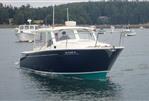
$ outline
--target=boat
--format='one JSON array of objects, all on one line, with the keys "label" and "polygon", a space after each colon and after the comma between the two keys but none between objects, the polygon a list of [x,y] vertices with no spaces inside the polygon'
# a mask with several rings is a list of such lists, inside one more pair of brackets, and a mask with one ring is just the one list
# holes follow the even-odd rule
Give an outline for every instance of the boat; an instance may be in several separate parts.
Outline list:
[{"label": "boat", "polygon": [[112,25],[110,26],[111,32],[112,33],[116,32],[115,31],[115,26]]},{"label": "boat", "polygon": [[31,25],[19,25],[18,29],[17,27],[16,30],[16,35],[18,39],[18,41],[23,42],[33,42],[34,38],[34,36],[33,32],[39,28],[39,26],[37,25],[33,25],[29,24]]},{"label": "boat", "polygon": [[139,29],[143,30],[145,28],[142,26],[140,26]]},{"label": "boat", "polygon": [[105,34],[106,32],[107,31],[102,28],[100,28],[95,31],[100,34]]},{"label": "boat", "polygon": [[34,50],[21,52],[22,56],[20,59],[20,68],[31,71],[35,73],[38,73],[50,75],[54,75],[60,77],[68,77],[80,79],[91,80],[96,80],[105,79],[107,78],[107,74],[110,70],[113,64],[124,47],[120,46],[114,46],[110,44],[101,42],[98,41],[99,34],[96,35],[95,31],[91,30],[94,28],[87,27],[75,26],[76,23],[68,20],[65,26],[61,26],[45,28],[38,29],[36,32],[35,37],[33,49]]},{"label": "boat", "polygon": [[133,30],[129,29],[124,29],[123,28],[122,33],[124,33],[125,36],[135,36],[136,34],[137,33]]},{"label": "boat", "polygon": [[136,32],[134,30],[130,29],[129,25],[130,27],[129,23],[126,27],[125,25],[123,30],[122,28],[121,34],[122,32],[124,35],[125,36],[135,36],[136,34]]},{"label": "boat", "polygon": [[33,42],[34,40],[34,33],[33,32],[37,30],[39,27],[38,25],[32,24],[31,25],[32,20],[30,19],[29,19],[26,21],[30,24],[26,25],[27,24],[22,25],[18,25],[20,26],[14,30],[16,30],[16,35],[18,39],[18,41],[23,42]]}]

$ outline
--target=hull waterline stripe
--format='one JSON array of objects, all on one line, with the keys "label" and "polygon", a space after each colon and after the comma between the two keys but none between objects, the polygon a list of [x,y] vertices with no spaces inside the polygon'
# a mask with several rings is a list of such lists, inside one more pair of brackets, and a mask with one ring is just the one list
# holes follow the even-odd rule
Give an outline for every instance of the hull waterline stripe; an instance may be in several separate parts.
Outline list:
[{"label": "hull waterline stripe", "polygon": [[110,71],[101,71],[87,72],[81,72],[71,73],[73,72],[68,73],[64,72],[65,73],[55,72],[48,72],[35,70],[27,68],[21,67],[22,68],[25,70],[28,70],[34,72],[46,74],[62,74],[67,75],[80,74],[89,74],[98,73],[102,72],[100,73],[105,72],[109,73],[108,72]]}]

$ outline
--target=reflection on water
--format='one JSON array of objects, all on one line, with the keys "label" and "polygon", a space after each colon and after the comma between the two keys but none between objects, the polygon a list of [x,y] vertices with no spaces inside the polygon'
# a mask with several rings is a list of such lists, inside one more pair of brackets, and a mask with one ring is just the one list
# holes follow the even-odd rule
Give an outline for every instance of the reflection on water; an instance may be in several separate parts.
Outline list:
[{"label": "reflection on water", "polygon": [[102,99],[102,101],[107,100],[114,100],[119,98],[118,95],[120,92],[121,88],[120,86],[113,83],[109,80],[105,81],[97,81],[81,80],[71,79],[65,78],[67,79],[51,78],[47,77],[31,73],[25,72],[26,71],[21,71],[25,78],[29,80],[29,82],[32,82],[31,89],[32,87],[37,90],[35,91],[38,92],[40,96],[44,96],[44,99],[59,100],[89,100],[93,101],[97,100]]}]

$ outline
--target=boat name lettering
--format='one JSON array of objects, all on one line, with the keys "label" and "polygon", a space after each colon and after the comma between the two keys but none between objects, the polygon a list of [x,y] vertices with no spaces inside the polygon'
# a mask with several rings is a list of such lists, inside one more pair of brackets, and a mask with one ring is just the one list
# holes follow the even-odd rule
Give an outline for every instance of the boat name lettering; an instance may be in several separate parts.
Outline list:
[{"label": "boat name lettering", "polygon": [[77,55],[79,54],[75,51],[67,51],[63,54],[66,55]]}]

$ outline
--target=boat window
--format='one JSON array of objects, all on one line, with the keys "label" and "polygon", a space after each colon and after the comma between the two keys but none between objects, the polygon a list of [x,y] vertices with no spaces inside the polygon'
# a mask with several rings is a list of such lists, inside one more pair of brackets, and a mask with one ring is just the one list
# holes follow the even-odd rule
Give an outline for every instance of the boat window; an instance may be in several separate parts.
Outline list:
[{"label": "boat window", "polygon": [[39,47],[44,46],[45,46],[46,42],[46,32],[37,32],[37,34],[35,36],[35,42],[36,46],[41,46]]},{"label": "boat window", "polygon": [[61,29],[63,30],[58,30],[54,31],[54,33],[56,41],[66,40],[67,39],[75,39],[75,35],[73,30],[69,29]]},{"label": "boat window", "polygon": [[95,40],[94,35],[93,37],[93,32],[92,34],[89,30],[85,29],[77,29],[78,34],[80,39],[84,39]]},{"label": "boat window", "polygon": [[25,28],[21,25],[20,28],[21,29]]},{"label": "boat window", "polygon": [[38,29],[40,27],[36,26],[35,25],[35,29]]},{"label": "boat window", "polygon": [[47,46],[47,47],[52,45],[53,43],[53,42],[52,38],[51,33],[50,31],[40,31],[42,32],[37,32],[37,34],[35,36],[35,43],[36,47],[40,47]]},{"label": "boat window", "polygon": [[25,26],[25,29],[29,29],[29,26]]},{"label": "boat window", "polygon": [[51,37],[51,32],[47,32],[47,46],[51,46],[53,44],[52,35]]},{"label": "boat window", "polygon": [[30,29],[34,29],[34,26],[30,26]]}]

